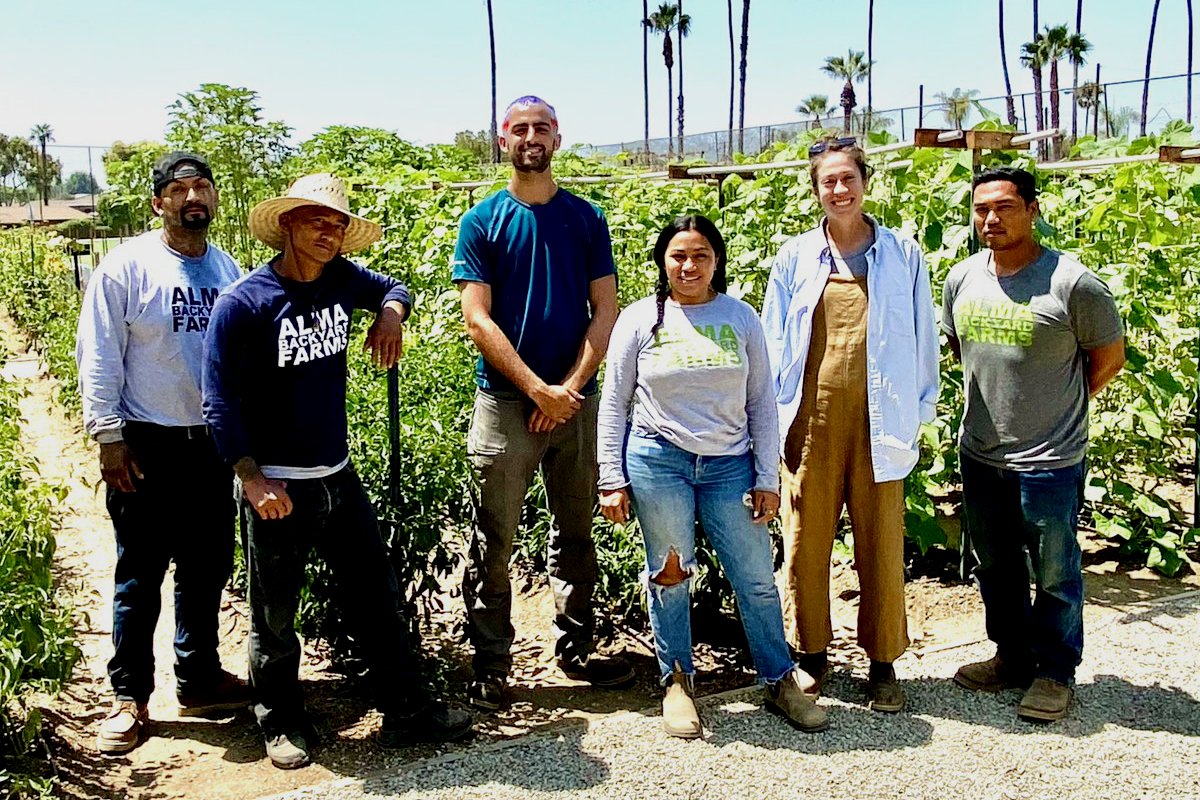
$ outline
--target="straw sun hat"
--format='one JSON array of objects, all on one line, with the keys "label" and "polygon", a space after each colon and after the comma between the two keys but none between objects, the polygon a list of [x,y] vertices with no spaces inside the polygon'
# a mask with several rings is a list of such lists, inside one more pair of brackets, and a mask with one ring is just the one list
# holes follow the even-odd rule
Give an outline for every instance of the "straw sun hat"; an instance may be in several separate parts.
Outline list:
[{"label": "straw sun hat", "polygon": [[350,253],[363,249],[379,239],[382,233],[380,225],[350,212],[344,183],[331,173],[316,173],[298,178],[291,186],[285,195],[260,202],[250,211],[249,224],[251,232],[256,238],[275,250],[284,251],[286,236],[280,224],[281,215],[296,208],[304,206],[318,206],[331,209],[347,215],[349,222],[340,253]]}]

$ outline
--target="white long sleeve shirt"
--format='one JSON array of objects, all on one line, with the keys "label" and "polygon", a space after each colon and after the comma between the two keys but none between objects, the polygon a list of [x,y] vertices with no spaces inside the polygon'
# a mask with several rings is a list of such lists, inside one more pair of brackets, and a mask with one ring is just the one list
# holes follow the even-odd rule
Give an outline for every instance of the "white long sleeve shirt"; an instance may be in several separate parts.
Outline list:
[{"label": "white long sleeve shirt", "polygon": [[76,355],[86,431],[101,443],[121,440],[125,421],[134,420],[166,426],[203,426],[201,411],[200,372],[203,340],[212,307],[218,293],[241,275],[233,259],[210,242],[203,257],[187,257],[166,246],[160,229],[140,235],[109,252],[91,277],[86,288],[77,330]]},{"label": "white long sleeve shirt", "polygon": [[[866,252],[868,312],[867,329],[867,390],[871,456],[875,481],[882,482],[905,478],[918,461],[920,423],[934,420],[939,386],[939,346],[935,314],[927,268],[917,243],[875,223],[876,241]],[[832,260],[823,225],[786,241],[774,260],[761,312],[771,366],[774,392],[779,406],[779,436],[782,445],[800,407],[814,312],[832,269]]]}]

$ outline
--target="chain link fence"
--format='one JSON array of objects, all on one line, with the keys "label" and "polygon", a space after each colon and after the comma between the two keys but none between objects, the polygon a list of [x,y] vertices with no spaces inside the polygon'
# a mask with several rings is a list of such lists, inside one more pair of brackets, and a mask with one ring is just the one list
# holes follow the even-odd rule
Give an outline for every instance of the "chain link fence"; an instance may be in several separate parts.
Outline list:
[{"label": "chain link fence", "polygon": [[[735,129],[686,134],[681,155],[675,138],[638,139],[603,145],[577,145],[583,154],[625,155],[631,163],[662,163],[666,161],[699,158],[713,163],[730,162],[734,151],[756,156],[776,142],[786,142],[815,127],[838,130],[845,129],[844,112],[836,105],[818,118],[810,116],[794,121]],[[1080,74],[1081,92],[1074,93],[1070,84],[1059,89],[1060,127],[1071,136],[1073,107],[1075,111],[1074,128],[1077,136],[1096,134],[1100,138],[1138,136],[1141,125],[1142,79],[1101,83],[1099,93],[1082,87],[1095,83],[1095,75]],[[1008,122],[1006,97],[968,98],[951,108],[940,93],[925,94],[923,104],[871,111],[856,108],[849,121],[852,133],[885,130],[902,141],[910,138],[917,127],[950,128],[971,127],[990,116]],[[1146,131],[1159,130],[1172,120],[1190,118],[1187,75],[1151,77]],[[1050,93],[1047,87],[1042,93],[1044,100],[1044,124],[1036,125],[1036,102],[1034,92],[1013,95],[1017,129],[1029,131],[1051,127]],[[1044,84],[1050,83],[1047,69]],[[1070,81],[1069,70],[1063,77]]]}]

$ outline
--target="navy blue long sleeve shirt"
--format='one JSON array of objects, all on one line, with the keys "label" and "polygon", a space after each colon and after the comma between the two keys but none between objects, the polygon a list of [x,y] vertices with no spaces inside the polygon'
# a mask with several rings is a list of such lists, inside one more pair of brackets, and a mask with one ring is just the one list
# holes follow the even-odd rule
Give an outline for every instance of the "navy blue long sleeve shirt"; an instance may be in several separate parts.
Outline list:
[{"label": "navy blue long sleeve shirt", "polygon": [[343,468],[348,460],[346,401],[347,363],[346,352],[354,309],[378,312],[391,300],[404,304],[407,316],[412,304],[407,289],[395,279],[367,270],[340,256],[328,264],[319,278],[307,283],[283,278],[268,264],[258,268],[223,291],[213,307],[205,339],[202,371],[203,417],[211,429],[220,455],[230,466],[250,455],[267,477],[291,479],[324,477]]}]

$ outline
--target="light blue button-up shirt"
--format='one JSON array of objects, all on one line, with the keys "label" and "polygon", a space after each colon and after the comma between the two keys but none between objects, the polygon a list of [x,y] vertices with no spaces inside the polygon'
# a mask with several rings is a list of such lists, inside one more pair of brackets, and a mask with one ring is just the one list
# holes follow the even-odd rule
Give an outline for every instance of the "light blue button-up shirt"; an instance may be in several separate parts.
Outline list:
[{"label": "light blue button-up shirt", "polygon": [[[939,348],[934,309],[927,268],[917,243],[873,222],[876,232],[875,242],[867,251],[867,394],[873,474],[877,482],[904,479],[918,461],[919,424],[935,419],[939,380]],[[788,240],[778,252],[772,267],[761,316],[767,342],[777,403],[779,405],[781,449],[801,404],[805,367],[812,330],[813,313],[821,298],[833,265],[823,225]]]}]

